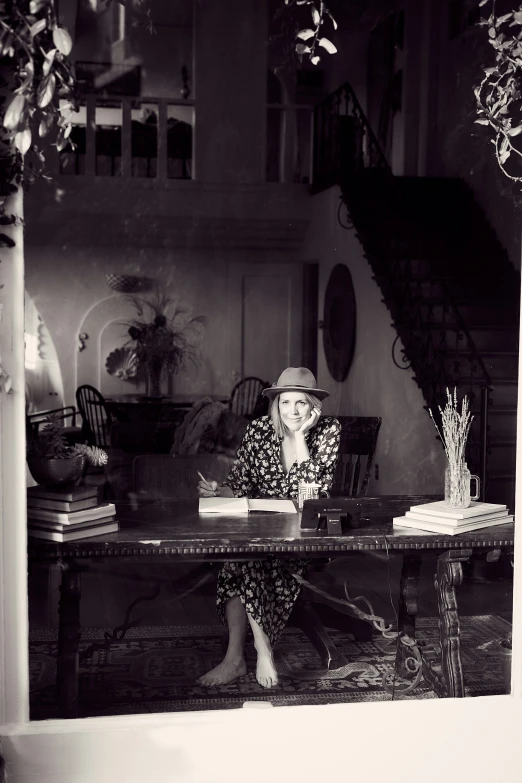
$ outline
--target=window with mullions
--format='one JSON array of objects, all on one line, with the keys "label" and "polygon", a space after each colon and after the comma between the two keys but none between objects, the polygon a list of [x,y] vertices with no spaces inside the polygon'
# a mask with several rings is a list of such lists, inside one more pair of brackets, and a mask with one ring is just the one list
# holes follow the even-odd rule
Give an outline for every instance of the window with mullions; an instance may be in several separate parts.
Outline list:
[{"label": "window with mullions", "polygon": [[313,106],[323,95],[323,81],[324,73],[319,69],[314,70],[302,68],[297,70],[295,77],[289,82],[270,71],[267,74],[267,107],[266,178],[268,182],[294,183],[307,184],[311,183]]}]

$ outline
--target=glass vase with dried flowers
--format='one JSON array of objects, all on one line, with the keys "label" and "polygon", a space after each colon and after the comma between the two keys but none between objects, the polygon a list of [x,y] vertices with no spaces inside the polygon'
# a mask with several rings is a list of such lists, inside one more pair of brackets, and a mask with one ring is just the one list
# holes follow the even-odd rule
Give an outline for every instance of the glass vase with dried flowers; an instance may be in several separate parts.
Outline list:
[{"label": "glass vase with dried flowers", "polygon": [[[447,401],[444,411],[439,405],[439,411],[441,418],[442,434],[431,410],[429,411],[445,450],[448,462],[445,473],[445,487],[444,496],[446,506],[454,508],[468,508],[472,500],[478,500],[480,496],[480,480],[478,476],[471,475],[465,460],[466,445],[473,417],[470,412],[467,396],[463,397],[460,413],[458,409],[457,391],[454,387],[453,396],[447,388]],[[476,481],[476,493],[471,496],[471,479]]]},{"label": "glass vase with dried flowers", "polygon": [[199,338],[201,327],[206,324],[205,316],[190,316],[186,309],[178,305],[173,298],[159,291],[150,297],[128,296],[128,300],[135,308],[137,316],[126,323],[130,339],[125,345],[132,345],[137,357],[139,376],[146,381],[146,394],[150,397],[160,397],[162,381],[166,376],[171,375],[186,367],[189,362],[195,365],[199,364],[199,354],[195,344]]}]

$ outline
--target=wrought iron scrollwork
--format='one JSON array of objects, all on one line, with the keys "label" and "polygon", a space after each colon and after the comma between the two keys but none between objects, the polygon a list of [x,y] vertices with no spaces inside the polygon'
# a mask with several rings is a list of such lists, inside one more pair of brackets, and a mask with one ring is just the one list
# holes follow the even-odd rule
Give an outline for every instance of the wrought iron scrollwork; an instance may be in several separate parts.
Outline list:
[{"label": "wrought iron scrollwork", "polygon": [[[383,300],[390,311],[397,334],[392,350],[393,362],[402,369],[412,368],[416,382],[422,390],[426,403],[438,419],[438,406],[445,404],[446,388],[458,387],[460,395],[468,395],[471,409],[478,412],[482,388],[486,393],[486,401],[481,406],[481,420],[486,419],[487,391],[491,386],[491,379],[441,271],[431,263],[431,247],[425,256],[426,244],[420,233],[402,235],[397,228],[396,219],[401,223],[411,202],[404,198],[404,189],[393,176],[391,169],[350,84],[345,83],[316,107],[314,114],[314,158],[313,191],[317,192],[334,185],[340,186],[342,194],[338,212],[340,226],[357,231],[376,280],[383,294]],[[473,427],[468,442],[468,462],[486,485],[487,427],[481,426],[479,435]],[[376,232],[370,218],[373,192],[386,193],[386,198],[380,200],[381,208],[390,210],[383,223],[383,230]],[[395,350],[399,338],[405,347],[403,363],[396,359]],[[422,206],[420,202],[419,219],[422,226]],[[410,224],[417,228],[415,221],[410,215]],[[343,204],[347,218],[343,219]]]},{"label": "wrought iron scrollwork", "polygon": [[[354,223],[352,219],[348,207],[341,197],[338,209],[338,221],[341,226],[342,227],[348,230],[352,230],[354,227]],[[345,211],[345,217],[343,223],[342,215],[343,207]]]}]

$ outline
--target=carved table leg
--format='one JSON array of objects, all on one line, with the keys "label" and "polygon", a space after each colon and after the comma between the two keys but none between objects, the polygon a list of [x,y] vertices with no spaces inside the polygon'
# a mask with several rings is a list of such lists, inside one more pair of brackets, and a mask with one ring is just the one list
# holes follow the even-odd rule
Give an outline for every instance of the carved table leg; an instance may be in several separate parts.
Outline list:
[{"label": "carved table leg", "polygon": [[81,574],[79,569],[68,564],[63,566],[60,589],[59,610],[58,653],[57,658],[57,693],[59,717],[64,718],[70,718],[77,717],[78,710],[79,645],[81,634],[80,618]]},{"label": "carved table leg", "polygon": [[472,553],[472,549],[464,550],[447,551],[438,557],[435,581],[439,612],[439,626],[441,653],[441,675],[428,664],[425,668],[424,675],[439,696],[444,697],[465,697],[465,692],[460,649],[460,626],[456,593],[456,589],[462,582],[463,577],[462,562],[468,560]]},{"label": "carved table leg", "polygon": [[[418,598],[420,571],[422,560],[421,553],[403,555],[403,560],[400,583],[400,599],[398,621],[398,629],[399,633],[409,636],[411,639],[415,639],[415,618],[418,612]],[[408,676],[408,670],[404,670],[404,657],[406,651],[402,644],[399,648],[399,653],[398,670],[401,676]]]}]

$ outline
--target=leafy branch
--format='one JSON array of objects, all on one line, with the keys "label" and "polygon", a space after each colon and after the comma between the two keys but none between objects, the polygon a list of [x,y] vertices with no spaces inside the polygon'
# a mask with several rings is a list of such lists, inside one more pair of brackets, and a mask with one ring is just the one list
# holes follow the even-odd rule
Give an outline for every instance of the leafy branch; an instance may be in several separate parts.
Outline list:
[{"label": "leafy branch", "polygon": [[[15,239],[1,232],[1,226],[16,226],[21,224],[21,219],[7,211],[9,200],[22,185],[28,186],[38,178],[51,179],[44,171],[45,157],[38,140],[52,135],[57,151],[76,147],[70,138],[73,112],[78,111],[78,98],[73,64],[67,59],[73,47],[70,33],[58,21],[54,0],[0,0],[0,139],[0,248],[15,248]],[[148,0],[116,0],[121,5],[133,9],[133,26],[142,26],[154,32]],[[107,8],[114,0],[104,0]],[[5,95],[10,97],[8,104]]]},{"label": "leafy branch", "polygon": [[326,21],[336,31],[337,23],[323,0],[280,0],[280,4],[274,13],[273,20],[277,25],[269,39],[270,54],[277,64],[273,69],[275,73],[288,69],[293,70],[296,65],[296,61],[302,62],[304,56],[308,57],[313,65],[317,65],[320,61],[320,55],[321,49],[332,54],[337,51],[334,44],[322,34]]},{"label": "leafy branch", "polygon": [[[298,31],[296,37],[299,41],[295,47],[296,52],[301,58],[304,54],[308,55],[310,60],[313,65],[317,65],[321,59],[318,48],[321,47],[329,53],[333,54],[337,52],[335,45],[327,38],[321,35],[322,28],[325,21],[325,16],[329,18],[335,31],[338,25],[324,2],[320,0],[319,9],[313,0],[295,0],[297,5],[307,5],[310,7],[312,22],[312,26]],[[287,6],[292,0],[285,0]],[[308,43],[301,43],[303,41]]]},{"label": "leafy branch", "polygon": [[522,107],[520,85],[522,74],[522,4],[517,9],[498,16],[496,12],[496,0],[481,0],[479,7],[490,5],[490,15],[486,18],[481,18],[478,24],[487,28],[489,43],[495,51],[495,64],[484,69],[484,76],[481,82],[474,90],[479,118],[474,122],[491,128],[494,134],[492,141],[499,167],[508,178],[516,182],[522,181],[522,174],[513,173],[513,169],[510,164],[510,171],[506,166],[508,160],[515,165],[520,164],[522,157],[522,151],[518,145],[518,137],[522,132]]}]

